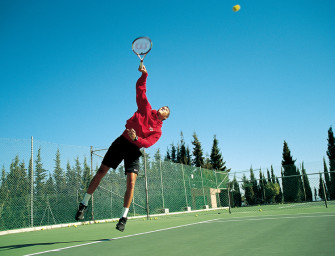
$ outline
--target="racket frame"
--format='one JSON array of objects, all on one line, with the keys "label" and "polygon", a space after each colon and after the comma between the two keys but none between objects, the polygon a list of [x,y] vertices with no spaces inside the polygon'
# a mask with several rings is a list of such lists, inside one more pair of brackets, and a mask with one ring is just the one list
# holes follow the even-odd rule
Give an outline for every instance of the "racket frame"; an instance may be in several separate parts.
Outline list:
[{"label": "racket frame", "polygon": [[[152,48],[152,42],[150,38],[145,36],[143,36],[136,38],[132,43],[132,51],[137,55],[140,60],[140,68],[144,67],[143,66],[143,61],[145,57],[150,51]],[[140,39],[144,39],[148,40],[150,44],[150,48],[145,52],[140,54],[138,53],[134,50],[134,46],[136,41]],[[140,57],[143,56],[142,58]]]}]

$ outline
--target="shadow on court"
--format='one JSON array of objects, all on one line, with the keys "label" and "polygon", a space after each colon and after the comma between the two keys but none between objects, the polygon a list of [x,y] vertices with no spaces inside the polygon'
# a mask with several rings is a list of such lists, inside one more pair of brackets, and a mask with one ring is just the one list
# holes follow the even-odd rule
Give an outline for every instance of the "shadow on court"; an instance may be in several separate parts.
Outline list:
[{"label": "shadow on court", "polygon": [[6,251],[14,249],[19,249],[32,247],[37,246],[41,246],[46,245],[44,246],[59,244],[64,244],[81,243],[91,242],[102,241],[107,241],[110,239],[102,239],[98,240],[91,240],[73,241],[55,242],[37,243],[18,244],[17,244],[2,246],[0,246],[0,252],[2,251]]}]

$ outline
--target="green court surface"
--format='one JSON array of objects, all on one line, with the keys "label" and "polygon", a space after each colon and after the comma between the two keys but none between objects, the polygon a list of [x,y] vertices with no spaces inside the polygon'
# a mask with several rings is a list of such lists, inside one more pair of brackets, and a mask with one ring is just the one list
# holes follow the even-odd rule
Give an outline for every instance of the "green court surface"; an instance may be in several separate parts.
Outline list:
[{"label": "green court surface", "polygon": [[128,220],[125,232],[120,232],[115,229],[116,222],[82,225],[46,230],[4,235],[0,236],[0,255],[92,255],[96,256],[105,255],[190,255],[194,256],[201,255],[255,255],[259,256],[272,255],[335,255],[335,208],[332,204],[329,208],[321,207],[316,207],[305,209],[286,209],[268,212],[265,207],[262,211],[234,212],[230,215],[227,210],[219,210],[158,217],[158,219],[147,220],[142,218]]}]

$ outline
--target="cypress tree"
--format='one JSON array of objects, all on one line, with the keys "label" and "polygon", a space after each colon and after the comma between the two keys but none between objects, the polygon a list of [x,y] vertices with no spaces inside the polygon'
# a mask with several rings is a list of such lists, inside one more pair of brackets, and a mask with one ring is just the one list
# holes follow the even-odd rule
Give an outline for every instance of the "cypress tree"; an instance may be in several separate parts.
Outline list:
[{"label": "cypress tree", "polygon": [[275,176],[273,167],[271,164],[271,181],[272,183],[276,183],[276,176]]},{"label": "cypress tree", "polygon": [[[273,182],[272,181],[269,169],[267,169],[267,182],[269,183]],[[271,167],[272,167],[272,166],[271,165]]]},{"label": "cypress tree", "polygon": [[286,141],[284,141],[283,154],[282,167],[283,165],[283,194],[285,202],[300,202],[303,197],[303,194],[301,180],[300,174],[295,165],[295,159],[294,161],[291,155],[291,152]]},{"label": "cypress tree", "polygon": [[255,177],[252,166],[250,169],[250,183],[252,184],[252,188],[253,194],[254,195],[252,199],[252,205],[257,204],[259,201],[259,189],[256,178]]},{"label": "cypress tree", "polygon": [[324,171],[325,185],[326,192],[328,200],[329,198],[330,200],[329,188],[330,190],[331,184],[330,178],[329,174],[325,158],[323,158]]},{"label": "cypress tree", "polygon": [[276,197],[275,195],[275,202],[278,203],[282,203],[283,201],[283,194],[282,190],[280,186],[279,180],[280,179],[276,178],[276,184],[278,184],[279,189],[279,193]]},{"label": "cypress tree", "polygon": [[254,203],[254,199],[255,197],[254,192],[252,187],[253,185],[250,180],[247,179],[245,175],[246,174],[243,174],[242,181],[243,182],[242,187],[245,192],[245,200],[248,206],[249,205],[253,205]]},{"label": "cypress tree", "polygon": [[181,163],[187,165],[188,161],[187,156],[187,152],[184,139],[183,133],[181,131],[180,150],[179,163]]},{"label": "cypress tree", "polygon": [[177,162],[177,151],[175,146],[174,145],[173,143],[171,146],[171,161],[175,163]]},{"label": "cypress tree", "polygon": [[305,191],[305,200],[308,201],[313,201],[312,192],[312,191],[308,177],[308,174],[307,176],[306,171],[304,167],[304,163],[302,163],[302,176],[303,184]]}]

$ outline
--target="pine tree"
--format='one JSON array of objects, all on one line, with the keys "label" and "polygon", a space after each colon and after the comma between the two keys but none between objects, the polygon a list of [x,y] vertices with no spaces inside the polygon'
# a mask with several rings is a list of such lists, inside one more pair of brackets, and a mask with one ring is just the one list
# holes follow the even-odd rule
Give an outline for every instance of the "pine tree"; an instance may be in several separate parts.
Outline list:
[{"label": "pine tree", "polygon": [[333,200],[335,199],[335,140],[332,128],[331,126],[328,131],[328,146],[327,155],[329,159],[329,163],[330,179],[330,190],[329,188],[330,195],[330,199]]},{"label": "pine tree", "polygon": [[2,170],[0,188],[0,227],[6,227],[6,221],[3,215],[5,209],[7,208],[6,205],[8,201],[9,197],[9,193],[8,186],[7,182],[6,175],[5,167],[3,165]]},{"label": "pine tree", "polygon": [[55,187],[56,193],[58,193],[60,194],[64,192],[66,186],[66,182],[65,173],[63,169],[61,167],[60,152],[58,148],[57,150],[54,161],[55,161],[55,165],[53,175],[54,175]]},{"label": "pine tree", "polygon": [[190,150],[188,146],[187,145],[186,152],[186,159],[187,163],[185,164],[190,165],[191,165],[191,159]]},{"label": "pine tree", "polygon": [[205,158],[204,156],[204,161],[203,168],[208,169],[206,170],[211,170],[212,168],[211,159],[210,161],[210,157],[207,152]]},{"label": "pine tree", "polygon": [[8,190],[8,197],[4,211],[5,212],[9,213],[9,219],[6,219],[8,229],[9,228],[18,228],[28,226],[29,222],[29,214],[27,206],[30,198],[29,197],[28,183],[27,172],[25,165],[23,161],[20,163],[19,157],[17,155],[10,165],[10,170],[7,176],[6,181],[7,186]]},{"label": "pine tree", "polygon": [[82,183],[83,185],[83,191],[86,192],[88,188],[92,178],[91,173],[91,171],[89,165],[87,163],[87,159],[86,157],[84,158],[83,173]]},{"label": "pine tree", "polygon": [[73,169],[74,169],[75,177],[75,187],[79,194],[82,194],[83,190],[82,181],[82,176],[83,172],[79,159],[79,157],[76,157],[75,161],[75,165]]},{"label": "pine tree", "polygon": [[77,195],[76,180],[75,176],[76,176],[75,172],[71,166],[69,161],[67,162],[66,171],[66,180],[67,184],[66,189],[67,187],[67,193],[72,196]]},{"label": "pine tree", "polygon": [[210,161],[213,170],[225,171],[229,172],[230,170],[225,166],[226,162],[223,161],[223,159],[222,155],[218,146],[218,141],[215,134],[214,134],[213,145],[211,150]]},{"label": "pine tree", "polygon": [[167,148],[166,155],[165,159],[163,160],[167,161],[171,161],[171,157],[169,148]]},{"label": "pine tree", "polygon": [[192,164],[196,167],[203,167],[204,165],[204,160],[203,153],[200,141],[199,141],[197,136],[195,132],[193,135],[193,139],[192,144],[194,146],[193,151],[193,157]]},{"label": "pine tree", "polygon": [[179,163],[181,163],[187,165],[188,160],[187,159],[187,153],[184,139],[183,134],[181,131],[180,150]]},{"label": "pine tree", "polygon": [[283,173],[283,194],[285,202],[300,202],[303,197],[303,194],[301,180],[299,173],[295,165],[295,159],[294,161],[291,155],[291,152],[286,141],[284,141],[282,166],[284,170]]},{"label": "pine tree", "polygon": [[46,180],[46,172],[47,172],[43,167],[41,156],[41,148],[39,148],[38,151],[37,155],[37,159],[35,161],[35,185],[36,196],[41,196],[45,193],[44,188]]}]

